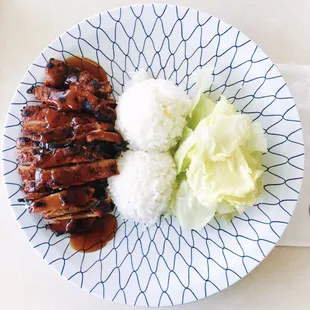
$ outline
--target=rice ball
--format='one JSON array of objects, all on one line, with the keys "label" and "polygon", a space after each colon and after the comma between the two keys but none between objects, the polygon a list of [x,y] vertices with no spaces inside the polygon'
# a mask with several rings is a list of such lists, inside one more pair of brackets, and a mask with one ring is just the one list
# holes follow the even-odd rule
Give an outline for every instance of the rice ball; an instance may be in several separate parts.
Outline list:
[{"label": "rice ball", "polygon": [[137,83],[125,89],[124,93],[119,98],[117,108],[116,107],[117,117],[115,127],[129,144],[129,148],[133,150],[153,151],[167,151],[175,145],[182,134],[183,129],[186,123],[186,117],[191,106],[191,101],[188,95],[179,87],[175,86],[172,81],[160,79],[148,79]]},{"label": "rice ball", "polygon": [[172,187],[176,177],[176,171],[173,159],[171,155],[167,153],[136,151],[127,151],[120,156],[117,161],[118,167],[120,174],[112,177],[108,179],[110,195],[123,218],[128,219],[132,219],[143,223],[147,226],[154,224],[158,219],[162,213],[166,211],[172,191]]}]

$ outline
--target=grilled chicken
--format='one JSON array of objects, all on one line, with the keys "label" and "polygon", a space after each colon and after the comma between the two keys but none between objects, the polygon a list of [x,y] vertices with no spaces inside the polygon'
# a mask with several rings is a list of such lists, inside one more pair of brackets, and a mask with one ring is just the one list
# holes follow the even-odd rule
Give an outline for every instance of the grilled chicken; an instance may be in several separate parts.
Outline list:
[{"label": "grilled chicken", "polygon": [[96,124],[102,128],[102,130],[113,131],[113,125],[106,123],[98,122],[98,119],[94,116],[90,114],[86,113],[69,112],[65,113],[64,112],[60,112],[52,108],[37,106],[27,106],[23,108],[22,113],[23,129],[30,131],[37,131],[37,128],[41,129],[63,127],[74,127],[79,125],[92,124]]},{"label": "grilled chicken", "polygon": [[49,229],[57,233],[57,234],[70,233],[70,234],[84,232],[90,230],[96,219],[95,217],[91,217],[89,218],[85,218],[77,220],[68,219],[66,220],[62,220],[56,219],[50,220],[46,226]]},{"label": "grilled chicken", "polygon": [[45,186],[54,189],[61,188],[65,188],[70,186],[83,184],[90,181],[107,178],[118,173],[116,162],[116,160],[112,159],[102,160],[89,163],[81,164],[77,165],[60,167],[49,169],[36,169],[35,176],[36,188],[40,188]]},{"label": "grilled chicken", "polygon": [[65,84],[69,86],[72,90],[74,87],[78,87],[80,91],[86,91],[91,93],[97,96],[98,98],[103,99],[108,99],[110,94],[112,93],[112,89],[111,84],[107,81],[100,81],[96,78],[90,73],[86,71],[82,71],[78,73],[74,72],[68,76],[65,82]]},{"label": "grilled chicken", "polygon": [[65,80],[68,74],[69,67],[68,66],[65,62],[51,58],[47,64],[45,70],[45,80],[44,84],[47,86],[58,88],[62,88],[64,85]]},{"label": "grilled chicken", "polygon": [[66,208],[51,211],[47,212],[43,212],[42,217],[45,219],[53,219],[57,218],[57,220],[79,219],[83,218],[94,217],[101,217],[113,210],[112,204],[107,199],[104,201],[100,201],[96,199],[93,199],[87,203],[83,205],[77,206],[73,206],[69,208],[65,209]]},{"label": "grilled chicken", "polygon": [[35,147],[39,147],[40,146],[40,142],[36,141],[32,141],[31,138],[27,137],[18,137],[16,141],[16,149],[29,148]]},{"label": "grilled chicken", "polygon": [[30,138],[32,140],[40,142],[45,142],[56,141],[66,139],[72,137],[74,134],[74,129],[70,127],[60,127],[51,129],[35,128],[34,127],[35,131],[33,129],[29,130],[26,126],[22,129],[22,134],[26,137]]},{"label": "grilled chicken", "polygon": [[42,86],[35,86],[32,90],[36,98],[42,101],[41,107],[52,107],[58,111],[84,111],[89,112],[95,115],[100,121],[112,123],[115,121],[116,117],[115,110],[111,108],[108,101],[104,99],[100,99],[93,94],[75,85],[69,87],[71,88],[64,90],[59,90],[48,87],[44,85]]},{"label": "grilled chicken", "polygon": [[114,132],[107,132],[100,130],[93,130],[86,135],[86,142],[101,141],[105,141],[115,143],[115,144],[120,145],[123,141],[122,137],[118,134]]},{"label": "grilled chicken", "polygon": [[66,139],[81,135],[95,130],[104,131],[107,127],[105,123],[96,122],[96,123],[83,124],[72,127],[68,126],[69,127],[60,127],[49,129],[37,128],[33,128],[29,130],[26,125],[22,130],[22,134],[26,137],[30,138],[32,140],[42,142],[46,142],[57,141]]},{"label": "grilled chicken", "polygon": [[36,168],[28,166],[23,166],[19,165],[18,170],[18,172],[22,180],[22,188],[25,193],[43,193],[47,191],[47,190],[43,185],[39,190],[36,185],[35,178]]},{"label": "grilled chicken", "polygon": [[43,197],[36,199],[30,203],[30,209],[29,209],[31,213],[36,213],[45,212],[45,213],[57,210],[65,209],[69,209],[73,207],[81,206],[89,202],[92,198],[95,191],[94,187],[88,186],[81,186],[79,187],[74,187]]},{"label": "grilled chicken", "polygon": [[[45,70],[46,77],[45,78],[45,85],[50,87],[57,88],[63,88],[68,85],[72,84],[77,85],[82,85],[83,89],[91,92],[95,94],[100,98],[102,98],[108,94],[112,93],[112,88],[108,80],[101,81],[93,76],[90,72],[73,67],[68,66],[66,62],[58,60],[51,58],[47,64]],[[102,97],[99,95],[102,94]]]},{"label": "grilled chicken", "polygon": [[116,152],[126,150],[126,145],[119,134],[113,132],[109,132],[96,130],[95,131],[91,131],[87,133],[80,134],[71,138],[63,140],[45,142],[41,141],[33,140],[29,137],[21,137],[16,140],[16,147],[19,151],[21,149],[38,148],[49,149],[62,148],[67,146],[76,145],[84,145],[88,143],[95,142],[100,144],[104,143],[108,146],[110,154],[115,154],[115,152],[111,152],[114,146]]},{"label": "grilled chicken", "polygon": [[105,97],[112,92],[112,88],[108,80],[100,81],[94,77],[90,72],[76,68],[68,66],[65,61],[56,60],[51,58],[47,64],[45,70],[46,77],[45,78],[45,85],[50,87],[57,88],[61,89],[71,84],[78,85],[82,86],[83,90],[85,90],[95,94],[100,98],[104,98]]},{"label": "grilled chicken", "polygon": [[[69,207],[47,211],[42,212],[42,218],[47,219],[51,219],[55,218],[62,219],[71,219],[75,216],[78,216],[83,213],[87,211],[91,211],[91,214],[96,214],[99,208],[96,207],[100,204],[100,201],[96,199],[91,199],[90,201],[86,202],[82,205],[73,205]],[[93,216],[88,216],[91,217]]]},{"label": "grilled chicken", "polygon": [[37,168],[47,168],[61,166],[68,164],[76,164],[88,162],[101,159],[110,159],[112,156],[105,152],[104,147],[100,147],[100,145],[87,145],[89,146],[76,145],[72,144],[74,145],[63,148],[59,148],[51,150],[46,150],[39,148],[33,148],[21,149],[17,150],[17,161],[22,165],[30,166],[34,166]]},{"label": "grilled chicken", "polygon": [[32,140],[45,142],[62,140],[94,130],[100,130],[104,131],[113,130],[112,124],[99,122],[94,116],[83,113],[69,113],[57,112],[56,110],[49,108],[43,108],[39,106],[27,106],[22,111],[22,115],[23,125],[22,132],[24,136],[29,138]]},{"label": "grilled chicken", "polygon": [[34,192],[36,193],[30,193],[25,196],[25,197],[18,199],[18,202],[24,202],[29,203],[33,201],[37,200],[52,194],[54,192],[46,192],[40,193]]},{"label": "grilled chicken", "polygon": [[20,176],[23,181],[27,180],[28,181],[35,180],[35,173],[36,169],[33,167],[19,166],[18,168],[18,172]]},{"label": "grilled chicken", "polygon": [[92,74],[84,70],[69,66],[66,62],[50,59],[45,70],[46,75],[44,85],[32,87],[27,91],[43,102],[37,106],[25,106],[22,111],[22,137],[18,138],[16,142],[18,169],[22,182],[22,189],[27,195],[18,201],[28,202],[30,213],[41,213],[43,218],[48,221],[47,228],[58,233],[77,233],[92,229],[96,219],[112,211],[114,207],[113,203],[106,193],[107,178],[118,173],[115,159],[119,152],[126,149],[126,145],[120,135],[116,133],[114,127],[116,102],[112,97],[112,86],[101,74],[102,82]]},{"label": "grilled chicken", "polygon": [[22,183],[22,188],[24,192],[28,194],[29,193],[40,192],[44,192],[45,189],[43,188],[42,187],[39,191],[36,187],[35,182],[34,180],[23,180]]},{"label": "grilled chicken", "polygon": [[44,106],[52,107],[60,111],[80,111],[84,110],[93,114],[101,121],[113,123],[116,117],[114,108],[115,106],[115,100],[111,97],[112,87],[108,81],[100,81],[89,72],[70,67],[64,62],[53,59],[51,59],[46,66],[46,77],[44,85],[40,86],[32,86],[27,92],[34,94],[36,98],[42,101]]}]

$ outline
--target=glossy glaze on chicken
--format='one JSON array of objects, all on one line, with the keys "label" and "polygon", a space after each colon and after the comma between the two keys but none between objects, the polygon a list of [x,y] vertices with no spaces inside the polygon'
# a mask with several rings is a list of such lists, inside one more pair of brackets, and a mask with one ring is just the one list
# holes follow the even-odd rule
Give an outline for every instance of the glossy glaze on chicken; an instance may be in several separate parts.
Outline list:
[{"label": "glossy glaze on chicken", "polygon": [[45,68],[45,81],[43,85],[33,85],[27,92],[34,95],[41,103],[35,106],[25,106],[21,112],[22,116],[22,136],[17,139],[17,161],[19,165],[18,170],[22,180],[22,186],[26,196],[20,200],[29,204],[29,211],[34,214],[39,213],[48,221],[47,227],[58,233],[78,233],[91,230],[97,219],[102,217],[113,210],[114,206],[112,201],[106,194],[107,178],[118,173],[115,157],[127,147],[121,136],[114,130],[115,112],[116,103],[112,96],[112,88],[108,80],[101,75],[101,80],[86,70],[68,65],[65,61],[50,59]]}]

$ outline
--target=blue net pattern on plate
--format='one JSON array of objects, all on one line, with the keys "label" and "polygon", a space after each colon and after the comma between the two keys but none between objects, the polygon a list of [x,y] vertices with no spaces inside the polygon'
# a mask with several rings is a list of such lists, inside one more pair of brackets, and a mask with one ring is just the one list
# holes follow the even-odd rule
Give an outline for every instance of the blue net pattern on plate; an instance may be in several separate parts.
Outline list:
[{"label": "blue net pattern on plate", "polygon": [[[118,9],[103,13],[81,23],[66,32],[49,46],[36,60],[24,77],[11,104],[5,131],[3,157],[4,171],[10,202],[20,226],[33,246],[45,260],[61,274],[80,287],[98,296],[126,304],[154,306],[181,304],[209,296],[229,286],[244,276],[263,260],[278,240],[289,221],[297,200],[302,179],[304,151],[300,120],[293,100],[281,76],[271,62],[256,45],[236,29],[206,14],[180,7],[159,5],[144,5]],[[214,65],[214,82],[209,94],[216,99],[223,93],[243,112],[262,123],[268,137],[268,152],[264,157],[264,164],[266,168],[264,193],[256,205],[245,213],[233,219],[231,223],[224,223],[215,219],[201,231],[183,231],[173,217],[163,218],[153,227],[146,230],[137,223],[122,220],[117,212],[119,227],[115,239],[98,252],[87,254],[75,252],[69,245],[68,235],[58,237],[44,228],[45,223],[39,216],[29,215],[23,205],[16,201],[22,196],[15,158],[15,140],[20,134],[20,110],[24,105],[35,104],[36,100],[25,91],[31,85],[43,82],[45,63],[51,57],[64,59],[72,55],[78,55],[94,59],[105,69],[112,83],[116,96],[120,94],[129,77],[128,73],[141,67],[145,68],[156,78],[168,78],[191,93],[194,85],[191,75],[193,71],[208,64]]]}]

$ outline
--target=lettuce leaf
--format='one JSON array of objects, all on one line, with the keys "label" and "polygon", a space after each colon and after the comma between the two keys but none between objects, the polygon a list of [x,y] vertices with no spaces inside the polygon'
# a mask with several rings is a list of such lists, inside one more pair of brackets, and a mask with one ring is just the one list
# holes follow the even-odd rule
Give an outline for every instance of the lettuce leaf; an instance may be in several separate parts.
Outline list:
[{"label": "lettuce leaf", "polygon": [[191,117],[188,117],[188,121],[187,125],[190,129],[194,130],[202,119],[206,117],[211,114],[215,106],[215,103],[209,98],[205,95],[201,95],[200,99],[194,109],[191,115]]},{"label": "lettuce leaf", "polygon": [[194,229],[199,230],[203,228],[214,216],[216,209],[217,205],[214,203],[206,206],[201,204],[193,193],[191,189],[186,180],[183,180],[180,185],[176,193],[175,198],[172,204],[171,209],[173,213],[178,219],[181,227],[188,229]]},{"label": "lettuce leaf", "polygon": [[262,154],[267,151],[267,143],[262,126],[258,122],[253,123],[249,117],[236,111],[235,106],[229,103],[225,97],[221,96],[220,100],[216,103],[199,91],[200,97],[195,103],[192,110],[187,119],[188,123],[174,156],[175,161],[179,175],[177,184],[175,188],[171,205],[171,211],[178,219],[182,227],[196,229],[202,229],[215,215],[230,221],[234,216],[243,212],[247,208],[253,205],[263,190],[262,175],[264,171],[262,164]]},{"label": "lettuce leaf", "polygon": [[[208,204],[214,202],[220,202],[224,200],[231,202],[229,198],[230,196],[242,198],[255,189],[255,183],[252,177],[250,167],[249,167],[245,158],[238,147],[226,161],[204,161],[201,157],[196,157],[192,160],[187,173],[188,183],[198,200],[203,204]],[[235,202],[230,204],[235,205]]]},{"label": "lettuce leaf", "polygon": [[206,159],[209,159],[213,161],[222,161],[230,157],[233,152],[238,146],[243,145],[250,137],[251,122],[248,116],[237,114],[233,115],[215,114],[215,109],[206,119],[202,119],[194,132],[196,139],[197,147],[200,151],[202,156]]},{"label": "lettuce leaf", "polygon": [[177,169],[177,173],[184,172],[188,167],[190,163],[190,158],[188,154],[191,149],[195,144],[195,137],[191,132],[184,140],[180,145],[175,153],[174,158],[176,165]]}]

